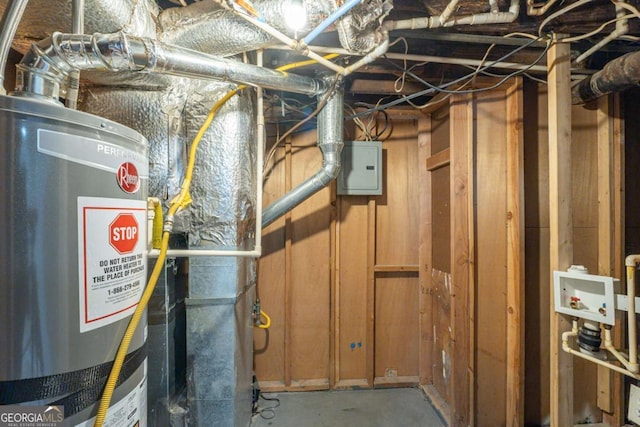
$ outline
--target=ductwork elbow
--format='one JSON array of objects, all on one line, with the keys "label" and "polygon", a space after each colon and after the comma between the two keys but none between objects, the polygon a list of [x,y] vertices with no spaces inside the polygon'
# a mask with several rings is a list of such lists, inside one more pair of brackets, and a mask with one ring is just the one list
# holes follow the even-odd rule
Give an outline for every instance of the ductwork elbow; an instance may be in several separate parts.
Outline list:
[{"label": "ductwork elbow", "polygon": [[143,41],[135,37],[128,37],[123,33],[86,35],[76,34],[64,34],[56,32],[50,37],[32,45],[17,67],[16,86],[16,95],[22,95],[26,94],[57,102],[61,85],[70,73],[75,70],[136,71],[144,69],[147,64],[147,49]]},{"label": "ductwork elbow", "polygon": [[318,117],[318,146],[323,156],[322,167],[315,174],[263,210],[262,224],[264,228],[328,185],[338,176],[341,165],[341,153],[344,145],[343,136],[343,95],[342,88],[334,90]]},{"label": "ductwork elbow", "polygon": [[572,88],[572,100],[573,104],[582,104],[598,98],[603,95],[613,92],[619,92],[630,88],[636,86],[640,83],[640,51],[636,51],[622,56],[606,64],[603,69],[584,79]]}]

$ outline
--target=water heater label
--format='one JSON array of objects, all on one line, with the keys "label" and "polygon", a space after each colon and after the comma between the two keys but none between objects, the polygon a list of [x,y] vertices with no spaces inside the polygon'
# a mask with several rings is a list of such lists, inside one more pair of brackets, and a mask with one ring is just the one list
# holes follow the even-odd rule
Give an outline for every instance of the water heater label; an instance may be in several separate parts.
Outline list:
[{"label": "water heater label", "polygon": [[146,201],[88,197],[78,197],[78,228],[80,303],[80,332],[86,332],[110,324],[131,315],[135,309],[141,296],[146,283]]},{"label": "water heater label", "polygon": [[[106,427],[147,427],[147,359],[144,362],[144,378],[129,394],[109,408],[107,412],[103,426]],[[95,417],[76,425],[75,427],[94,427]]]}]

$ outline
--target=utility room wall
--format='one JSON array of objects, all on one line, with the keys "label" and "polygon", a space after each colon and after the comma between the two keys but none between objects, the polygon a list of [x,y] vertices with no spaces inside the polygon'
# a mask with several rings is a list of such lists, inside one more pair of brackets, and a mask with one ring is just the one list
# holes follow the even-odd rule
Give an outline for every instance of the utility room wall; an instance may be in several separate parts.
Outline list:
[{"label": "utility room wall", "polygon": [[[392,128],[383,138],[383,157],[384,179],[382,196],[335,196],[335,183],[323,190],[265,229],[263,244],[264,256],[259,260],[258,291],[262,309],[270,315],[273,324],[269,330],[255,329],[255,372],[263,390],[306,390],[385,386],[416,385],[420,384],[421,336],[421,276],[419,269],[420,243],[420,201],[425,189],[420,184],[420,153],[418,141],[419,112],[391,112]],[[315,172],[321,166],[321,156],[316,146],[316,131],[297,135],[276,151],[272,168],[265,183],[264,202],[266,206]]]}]

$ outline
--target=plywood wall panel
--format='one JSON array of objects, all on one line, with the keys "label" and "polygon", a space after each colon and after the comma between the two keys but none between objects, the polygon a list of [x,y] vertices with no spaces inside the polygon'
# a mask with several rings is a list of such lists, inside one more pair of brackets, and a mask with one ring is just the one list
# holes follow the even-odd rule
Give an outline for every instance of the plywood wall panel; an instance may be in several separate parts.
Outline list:
[{"label": "plywood wall panel", "polygon": [[[325,188],[294,209],[291,213],[292,250],[291,259],[291,317],[290,321],[291,335],[291,378],[298,383],[313,380],[321,386],[325,380],[328,388],[330,337],[330,227],[331,217],[330,188]],[[317,171],[321,165],[321,155],[316,148],[297,149],[295,145],[307,143],[304,138],[293,140],[292,181],[293,188]]]},{"label": "plywood wall panel", "polygon": [[[546,88],[533,84],[526,84],[524,97],[525,173],[526,272],[525,296],[527,303],[525,314],[525,336],[527,348],[525,363],[526,392],[525,407],[525,425],[539,425],[549,422],[550,410],[549,394],[550,348],[548,332],[552,326],[546,319],[550,316],[551,302],[549,272],[549,164],[548,160],[547,97]],[[597,142],[597,115],[593,105],[572,107],[572,149],[573,257],[574,263],[586,265],[592,272],[597,272],[598,265]],[[573,357],[574,377],[574,420],[601,420],[601,414],[596,405],[596,368],[591,364],[585,364]]]},{"label": "plywood wall panel", "polygon": [[410,273],[380,273],[376,280],[375,327],[375,373],[376,381],[382,378],[405,377],[417,377],[419,364],[418,358],[419,346],[419,283],[417,277]]},{"label": "plywood wall panel", "polygon": [[449,105],[445,104],[444,106],[430,115],[432,132],[432,154],[435,154],[445,149],[450,147]]},{"label": "plywood wall panel", "polygon": [[344,384],[349,384],[348,380],[360,380],[360,384],[366,384],[367,380],[366,363],[366,349],[371,343],[367,342],[367,259],[366,255],[367,247],[367,231],[368,205],[367,196],[349,196],[340,199],[338,255],[337,312],[336,326],[337,340],[337,385]]},{"label": "plywood wall panel", "polygon": [[[282,217],[263,230],[263,254],[258,263],[258,296],[261,301],[261,307],[272,318],[272,326],[267,330],[254,328],[254,368],[258,379],[262,382],[268,382],[275,386],[283,387],[285,374],[284,359],[285,345],[284,340],[286,319],[285,312],[285,271],[283,267],[285,263],[285,221]],[[274,168],[264,186],[263,199],[264,206],[269,205],[285,192],[285,182],[284,149],[279,149],[275,157],[278,166]]]},{"label": "plywood wall panel", "polygon": [[377,207],[376,214],[376,265],[418,265],[418,258],[419,200],[417,126],[417,120],[404,121],[395,123],[393,137],[383,141],[385,164],[384,194],[375,198]]},{"label": "plywood wall panel", "polygon": [[[507,275],[507,207],[506,166],[507,162],[506,129],[506,107],[504,95],[500,92],[480,94],[476,96],[474,113],[476,122],[475,141],[475,170],[477,175],[475,181],[476,250],[475,254],[476,278],[475,352],[476,372],[475,384],[476,406],[476,417],[475,421],[477,425],[506,425],[506,378],[504,374],[507,369],[506,339]],[[482,392],[491,389],[492,393]]]},{"label": "plywood wall panel", "polygon": [[450,402],[451,384],[452,373],[451,370],[451,337],[450,333],[451,329],[450,302],[451,281],[450,274],[439,270],[433,269],[431,279],[434,287],[433,300],[433,324],[434,332],[433,355],[433,370],[432,374],[434,387],[440,395],[446,402]]},{"label": "plywood wall panel", "polygon": [[[596,106],[592,103],[585,106],[573,106],[572,111],[572,144],[571,148],[572,164],[573,199],[573,220],[574,228],[581,228],[585,227],[598,228],[597,188],[598,190],[597,149],[597,113]],[[577,264],[582,262],[574,253],[574,260]],[[597,250],[597,239],[595,245]]]}]

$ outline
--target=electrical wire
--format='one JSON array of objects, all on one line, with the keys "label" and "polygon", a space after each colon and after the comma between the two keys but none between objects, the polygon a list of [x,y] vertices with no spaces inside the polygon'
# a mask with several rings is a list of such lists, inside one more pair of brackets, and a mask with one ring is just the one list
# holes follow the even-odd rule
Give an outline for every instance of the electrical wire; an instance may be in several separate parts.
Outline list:
[{"label": "electrical wire", "polygon": [[579,41],[593,36],[599,33],[607,26],[613,23],[623,20],[627,20],[635,16],[634,14],[628,14],[623,16],[612,19],[604,23],[594,30],[588,33],[583,34],[575,36],[558,39],[559,42],[568,43]]},{"label": "electrical wire", "polygon": [[[318,62],[317,61],[313,59],[309,59],[311,60],[306,60],[288,64],[277,68],[276,70],[281,71],[286,71],[291,69],[314,64]],[[334,53],[326,55],[322,58],[329,60],[337,57],[341,55],[340,54]]]},{"label": "electrical wire", "polygon": [[270,420],[275,418],[276,414],[275,409],[280,406],[280,400],[275,397],[267,397],[261,392],[260,392],[258,400],[261,399],[271,402],[275,402],[275,404],[271,406],[260,408],[259,406],[254,412],[253,410],[253,415],[260,415],[260,417],[266,420]]},{"label": "electrical wire", "polygon": [[[471,73],[446,83],[435,89],[430,87],[424,90],[402,97],[390,102],[370,109],[345,118],[345,120],[352,120],[357,117],[361,117],[373,111],[380,111],[394,106],[415,98],[431,94],[439,91],[442,92],[446,88],[455,85],[476,75],[481,71],[492,68],[494,64],[501,62],[518,52],[528,47],[532,44],[536,42],[544,39],[544,37],[538,37],[520,46],[496,60],[492,61],[485,65],[477,71]],[[517,75],[522,74],[535,65],[542,59],[547,52],[550,46],[550,40],[549,40],[542,54],[533,62],[526,67],[509,74],[499,83],[490,87],[476,89],[472,92],[491,90],[497,87],[509,78]],[[454,91],[449,91],[453,93],[459,93]]]},{"label": "electrical wire", "polygon": [[542,36],[543,32],[543,28],[550,22],[560,16],[576,8],[580,7],[593,1],[594,0],[579,0],[573,3],[572,3],[565,7],[549,15],[539,26],[538,31],[539,36]]},{"label": "electrical wire", "polygon": [[[538,57],[535,61],[525,68],[506,75],[498,82],[493,85],[487,87],[463,90],[459,89],[451,90],[431,84],[410,71],[406,71],[409,76],[428,87],[438,92],[454,94],[465,94],[482,92],[494,89],[502,84],[507,80],[517,75],[522,74],[543,59],[548,50],[548,46]],[[391,60],[386,60],[392,65],[397,68],[402,68]],[[478,70],[473,73],[474,77],[482,71]]]},{"label": "electrical wire", "polygon": [[636,18],[640,18],[640,11],[634,6],[626,2],[622,1],[620,1],[612,0],[612,3],[616,6],[622,7],[632,13]]}]

